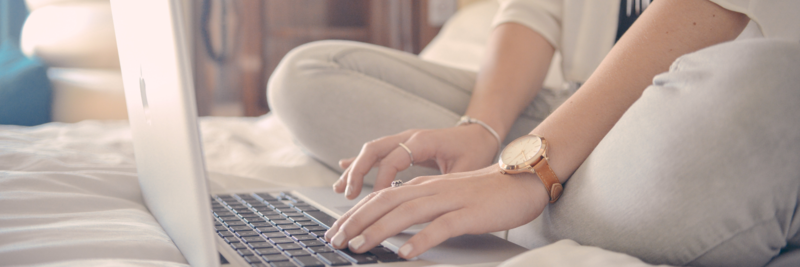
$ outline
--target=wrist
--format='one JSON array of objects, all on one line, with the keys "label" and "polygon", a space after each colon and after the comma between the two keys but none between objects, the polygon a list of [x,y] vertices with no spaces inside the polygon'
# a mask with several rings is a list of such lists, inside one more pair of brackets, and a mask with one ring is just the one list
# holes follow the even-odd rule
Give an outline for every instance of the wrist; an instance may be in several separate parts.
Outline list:
[{"label": "wrist", "polygon": [[463,115],[460,119],[456,124],[456,126],[469,125],[475,125],[479,126],[485,130],[485,132],[491,135],[495,141],[497,149],[496,147],[493,161],[496,160],[499,155],[502,144],[502,140],[499,134],[489,125],[478,119],[473,118],[467,115]]}]

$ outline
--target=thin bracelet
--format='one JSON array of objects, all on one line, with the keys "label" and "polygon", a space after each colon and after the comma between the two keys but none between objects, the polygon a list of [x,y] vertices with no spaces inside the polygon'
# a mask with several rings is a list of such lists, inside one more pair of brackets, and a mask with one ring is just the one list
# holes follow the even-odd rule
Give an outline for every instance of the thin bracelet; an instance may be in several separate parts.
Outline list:
[{"label": "thin bracelet", "polygon": [[491,133],[496,139],[498,144],[498,149],[495,158],[496,161],[501,151],[500,151],[502,144],[501,138],[497,132],[487,124],[483,122],[480,120],[465,115],[460,118],[461,119],[457,122],[456,126],[460,126],[466,124],[477,124],[483,127]]}]

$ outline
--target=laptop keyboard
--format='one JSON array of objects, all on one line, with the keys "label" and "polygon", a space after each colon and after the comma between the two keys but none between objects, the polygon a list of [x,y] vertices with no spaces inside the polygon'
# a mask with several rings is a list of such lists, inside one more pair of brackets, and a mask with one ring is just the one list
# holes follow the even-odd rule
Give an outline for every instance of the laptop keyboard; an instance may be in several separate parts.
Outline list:
[{"label": "laptop keyboard", "polygon": [[337,266],[357,264],[372,264],[382,262],[405,261],[392,251],[380,245],[364,254],[355,254],[347,249],[337,250],[324,240],[324,234],[335,219],[309,204],[285,192],[277,194],[260,193],[248,194],[216,195],[211,198],[216,232],[222,238],[249,263],[253,266],[273,266],[277,267],[290,266]]}]

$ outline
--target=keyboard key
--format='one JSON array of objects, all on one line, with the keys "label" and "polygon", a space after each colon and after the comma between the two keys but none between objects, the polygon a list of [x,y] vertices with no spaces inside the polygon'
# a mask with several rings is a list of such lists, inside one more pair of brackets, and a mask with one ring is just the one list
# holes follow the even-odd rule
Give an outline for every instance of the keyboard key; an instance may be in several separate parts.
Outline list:
[{"label": "keyboard key", "polygon": [[251,263],[251,267],[269,267],[271,266],[263,263]]},{"label": "keyboard key", "polygon": [[323,263],[312,256],[303,256],[301,257],[296,257],[295,259],[301,266],[308,267],[320,267],[325,265]]},{"label": "keyboard key", "polygon": [[321,227],[320,225],[315,222],[308,220],[310,221],[300,221],[296,223],[304,227],[318,226]]},{"label": "keyboard key", "polygon": [[393,253],[391,254],[380,254],[374,255],[382,262],[389,262],[406,261],[398,255]]},{"label": "keyboard key", "polygon": [[256,249],[256,252],[261,255],[268,255],[281,254],[281,251],[275,248],[259,248],[261,249]]},{"label": "keyboard key", "polygon": [[234,236],[230,236],[232,237],[224,237],[223,239],[228,243],[237,243],[241,242]]},{"label": "keyboard key", "polygon": [[297,209],[304,212],[320,211],[320,210],[310,205],[306,205],[308,204],[304,205],[295,205],[295,209]]},{"label": "keyboard key", "polygon": [[227,227],[223,226],[215,226],[215,230],[218,231],[227,231]]},{"label": "keyboard key", "polygon": [[297,265],[292,261],[282,261],[280,262],[272,262],[270,263],[272,267],[296,267]]},{"label": "keyboard key", "polygon": [[257,256],[244,256],[245,260],[249,263],[261,263],[261,258]]},{"label": "keyboard key", "polygon": [[286,220],[287,218],[282,215],[278,214],[272,214],[270,215],[265,215],[268,219],[272,221],[281,220]]},{"label": "keyboard key", "polygon": [[293,236],[296,235],[306,235],[309,233],[304,230],[300,229],[296,229],[298,230],[290,230],[284,231],[288,234]]},{"label": "keyboard key", "polygon": [[353,252],[346,248],[342,250],[340,250],[340,251],[355,260],[357,264],[376,263],[378,259],[376,256],[369,253],[359,254],[357,254]]},{"label": "keyboard key", "polygon": [[234,231],[251,231],[252,229],[252,228],[246,225],[245,226],[243,222],[241,223],[244,225],[240,225],[232,226],[229,228]]},{"label": "keyboard key", "polygon": [[275,254],[271,255],[268,255],[262,256],[263,259],[270,262],[289,261],[289,257],[288,259],[285,255],[279,254]]},{"label": "keyboard key", "polygon": [[256,228],[263,233],[277,232],[281,231],[281,230],[271,225],[270,226],[258,227]]},{"label": "keyboard key", "polygon": [[320,238],[324,238],[324,233],[325,235],[326,230],[320,230],[322,231],[317,230],[319,231],[310,231],[309,233],[312,235],[316,236]]},{"label": "keyboard key", "polygon": [[258,211],[267,211],[272,210],[266,205],[261,204],[257,204],[255,205],[251,205],[251,209],[252,208]]},{"label": "keyboard key", "polygon": [[322,253],[318,254],[320,257],[330,265],[334,266],[343,265],[349,265],[352,263],[346,259],[335,253],[329,252],[331,253]]},{"label": "keyboard key", "polygon": [[333,252],[334,250],[334,249],[328,246],[318,246],[316,247],[308,247],[308,250],[314,253],[322,253]]},{"label": "keyboard key", "polygon": [[237,252],[242,256],[251,256],[256,255],[253,252],[248,249],[237,249]]},{"label": "keyboard key", "polygon": [[287,217],[301,217],[305,216],[301,213],[294,211],[296,212],[285,212],[283,215]]},{"label": "keyboard key", "polygon": [[277,225],[286,225],[293,224],[295,223],[289,220],[283,219],[273,220],[271,219],[274,224]]},{"label": "keyboard key", "polygon": [[309,231],[327,231],[328,229],[327,227],[321,226],[306,226],[305,229]]},{"label": "keyboard key", "polygon": [[[301,217],[290,217],[290,219],[296,222],[311,221],[311,219],[307,217],[303,216]],[[315,221],[314,224],[316,225]]]},{"label": "keyboard key", "polygon": [[[317,238],[311,235],[305,234],[303,235],[292,235],[293,238],[299,241],[308,240],[316,240]],[[296,230],[291,230],[294,231]]]},{"label": "keyboard key", "polygon": [[301,249],[295,249],[291,250],[285,250],[285,253],[292,257],[306,256],[310,256],[311,254],[311,253],[305,250]]},{"label": "keyboard key", "polygon": [[285,225],[277,225],[278,228],[282,230],[294,230],[301,229],[301,227],[294,224],[289,224]]},{"label": "keyboard key", "polygon": [[233,233],[229,231],[221,231],[217,233],[223,238],[228,237],[233,237],[235,236],[234,233]]},{"label": "keyboard key", "polygon": [[368,251],[371,253],[376,255],[381,254],[395,254],[394,252],[387,248],[380,245],[379,245],[374,248]]},{"label": "keyboard key", "polygon": [[242,243],[238,243],[238,242],[236,243],[232,243],[229,245],[235,249],[240,249],[245,248],[248,246]]},{"label": "keyboard key", "polygon": [[277,238],[288,237],[282,232],[266,232],[268,233],[263,233],[264,235],[265,236],[269,238]]},{"label": "keyboard key", "polygon": [[252,230],[248,231],[237,231],[236,234],[237,234],[241,237],[248,237],[257,236],[261,235],[257,232]]},{"label": "keyboard key", "polygon": [[300,241],[301,244],[307,247],[324,246],[325,246],[325,243],[315,239],[316,240],[308,240]]},{"label": "keyboard key", "polygon": [[304,248],[300,245],[296,243],[284,243],[280,244],[276,244],[276,248],[277,247],[283,250],[289,250],[300,249]]},{"label": "keyboard key", "polygon": [[238,220],[234,220],[236,221],[225,221],[225,223],[229,226],[241,226],[246,225],[246,223],[242,221]]},{"label": "keyboard key", "polygon": [[273,248],[273,245],[265,240],[262,242],[249,242],[248,245],[249,245],[254,249],[260,249]]},{"label": "keyboard key", "polygon": [[226,222],[231,221],[238,221],[240,220],[239,217],[231,214],[232,215],[221,216],[219,217],[221,220]]},{"label": "keyboard key", "polygon": [[290,238],[270,238],[271,241],[276,244],[290,243],[294,243],[294,241]]},{"label": "keyboard key", "polygon": [[330,227],[336,220],[336,219],[320,211],[308,211],[307,210],[306,215],[314,219],[319,222],[323,225],[327,227]]},{"label": "keyboard key", "polygon": [[248,243],[255,242],[263,242],[267,240],[260,236],[252,236],[248,237],[244,237],[241,239]]},{"label": "keyboard key", "polygon": [[257,196],[262,197],[260,198],[267,200],[265,199],[278,200],[273,197],[273,196],[268,193],[256,193]]},{"label": "keyboard key", "polygon": [[261,219],[261,216],[257,214],[253,213],[245,215],[242,216],[242,217],[249,220],[254,219]]}]

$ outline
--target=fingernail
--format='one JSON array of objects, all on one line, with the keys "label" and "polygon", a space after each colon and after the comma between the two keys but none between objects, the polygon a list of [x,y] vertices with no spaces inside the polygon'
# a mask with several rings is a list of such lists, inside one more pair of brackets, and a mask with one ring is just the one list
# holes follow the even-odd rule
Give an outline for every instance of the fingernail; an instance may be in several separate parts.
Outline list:
[{"label": "fingernail", "polygon": [[332,245],[333,243],[335,247],[340,248],[341,248],[344,242],[345,237],[343,233],[338,233],[340,234],[335,235],[332,241]]},{"label": "fingernail", "polygon": [[351,196],[352,190],[352,186],[347,185],[349,186],[346,187],[345,194],[347,196]]},{"label": "fingernail", "polygon": [[356,237],[349,241],[349,247],[353,249],[351,250],[357,250],[365,243],[365,239],[363,235],[360,235]]},{"label": "fingernail", "polygon": [[399,250],[399,252],[400,256],[407,257],[412,250],[413,248],[414,247],[410,244],[404,244]]}]

